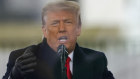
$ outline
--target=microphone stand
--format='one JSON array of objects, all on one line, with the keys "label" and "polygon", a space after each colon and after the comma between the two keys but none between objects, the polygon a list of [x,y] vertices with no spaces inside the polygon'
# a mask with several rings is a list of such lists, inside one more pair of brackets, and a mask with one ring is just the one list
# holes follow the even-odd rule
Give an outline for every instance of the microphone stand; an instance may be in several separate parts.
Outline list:
[{"label": "microphone stand", "polygon": [[65,65],[67,57],[68,57],[68,53],[65,46],[63,45],[59,45],[58,50],[58,54],[60,54],[61,64],[61,73],[62,79],[68,79],[66,73],[66,69]]}]

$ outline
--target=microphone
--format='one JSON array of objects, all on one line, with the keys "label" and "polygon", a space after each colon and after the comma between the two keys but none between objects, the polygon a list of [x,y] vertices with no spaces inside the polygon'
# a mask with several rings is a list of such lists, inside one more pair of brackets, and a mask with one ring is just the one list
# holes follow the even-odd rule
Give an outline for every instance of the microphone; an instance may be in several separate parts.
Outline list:
[{"label": "microphone", "polygon": [[62,79],[67,79],[66,71],[66,67],[65,66],[66,60],[68,56],[68,53],[66,48],[65,45],[61,44],[63,45],[59,45],[58,48],[57,52],[60,57],[61,63],[61,71]]},{"label": "microphone", "polygon": [[62,44],[58,46],[57,51],[58,54],[67,53],[68,54],[67,50],[65,46],[65,45]]}]

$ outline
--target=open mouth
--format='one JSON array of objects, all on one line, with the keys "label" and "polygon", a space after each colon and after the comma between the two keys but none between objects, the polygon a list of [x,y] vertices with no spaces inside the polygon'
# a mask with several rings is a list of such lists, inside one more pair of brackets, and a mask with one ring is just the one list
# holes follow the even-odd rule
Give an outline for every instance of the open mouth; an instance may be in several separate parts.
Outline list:
[{"label": "open mouth", "polygon": [[61,41],[59,42],[62,43],[66,42],[68,38],[66,37],[68,36],[62,36],[57,40]]}]

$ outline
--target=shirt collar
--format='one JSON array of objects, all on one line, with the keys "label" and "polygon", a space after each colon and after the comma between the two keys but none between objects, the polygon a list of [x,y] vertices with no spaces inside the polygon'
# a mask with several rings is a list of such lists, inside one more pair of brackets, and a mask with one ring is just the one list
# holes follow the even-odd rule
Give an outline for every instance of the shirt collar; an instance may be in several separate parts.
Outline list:
[{"label": "shirt collar", "polygon": [[70,58],[72,62],[73,60],[73,55],[74,51],[73,51],[68,55]]}]

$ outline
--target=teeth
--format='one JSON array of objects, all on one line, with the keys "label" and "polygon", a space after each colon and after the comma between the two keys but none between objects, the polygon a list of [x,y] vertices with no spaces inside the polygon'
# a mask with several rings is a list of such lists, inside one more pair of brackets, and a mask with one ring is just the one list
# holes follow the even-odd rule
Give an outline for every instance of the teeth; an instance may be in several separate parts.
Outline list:
[{"label": "teeth", "polygon": [[67,40],[65,39],[61,39],[60,42],[65,42]]},{"label": "teeth", "polygon": [[58,40],[62,43],[66,42],[68,38],[66,37],[68,36],[61,36]]}]

